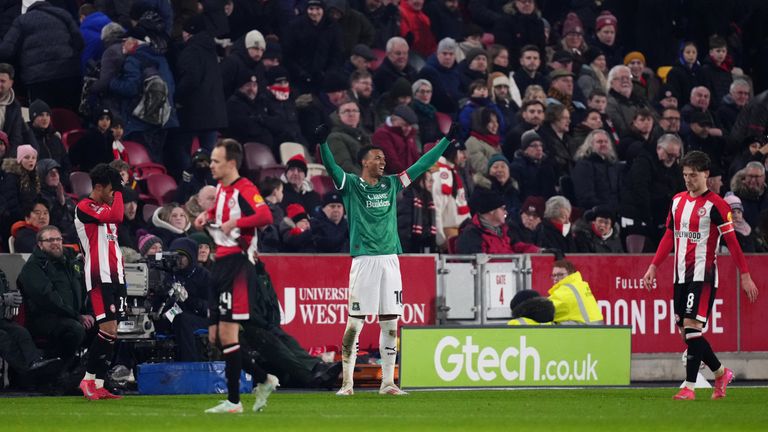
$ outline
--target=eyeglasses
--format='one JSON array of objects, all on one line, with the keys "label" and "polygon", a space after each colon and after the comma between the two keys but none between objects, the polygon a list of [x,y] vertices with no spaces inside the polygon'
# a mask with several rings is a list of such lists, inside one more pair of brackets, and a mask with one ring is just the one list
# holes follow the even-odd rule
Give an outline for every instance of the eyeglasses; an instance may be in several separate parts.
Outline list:
[{"label": "eyeglasses", "polygon": [[340,111],[340,114],[345,115],[361,113],[359,109],[346,109],[348,110],[344,110]]},{"label": "eyeglasses", "polygon": [[560,280],[568,276],[568,274],[564,272],[557,272],[551,274],[551,278],[554,280]]},{"label": "eyeglasses", "polygon": [[52,237],[54,238],[43,239],[39,240],[42,242],[47,243],[56,243],[63,242],[63,238],[61,237]]}]

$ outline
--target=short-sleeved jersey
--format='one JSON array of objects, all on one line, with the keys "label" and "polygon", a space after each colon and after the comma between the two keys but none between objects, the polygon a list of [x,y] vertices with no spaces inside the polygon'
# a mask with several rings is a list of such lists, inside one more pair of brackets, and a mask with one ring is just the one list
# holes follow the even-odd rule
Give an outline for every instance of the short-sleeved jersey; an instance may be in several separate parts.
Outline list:
[{"label": "short-sleeved jersey", "polygon": [[[240,177],[228,186],[223,186],[220,182],[217,187],[214,205],[209,211],[208,215],[210,220],[219,226],[230,220],[236,220],[254,215],[263,205],[266,209],[266,204],[257,187],[247,178]],[[217,246],[216,255],[222,256],[256,250],[257,239],[256,234],[256,225],[244,228],[235,228],[227,236],[219,229],[209,227],[208,231]]]},{"label": "short-sleeved jersey", "polygon": [[712,282],[716,287],[718,278],[716,263],[716,256],[721,236],[734,230],[730,207],[721,197],[709,191],[697,197],[691,197],[687,191],[675,194],[667,220],[667,228],[673,232],[675,258],[674,265],[674,282],[679,284],[691,282]]},{"label": "short-sleeved jersey", "polygon": [[401,254],[402,249],[399,239],[397,224],[396,201],[398,192],[411,183],[408,173],[404,172],[398,175],[383,176],[376,185],[370,185],[357,175],[350,173],[344,173],[341,185],[336,185],[342,196],[349,221],[350,229],[350,256]]},{"label": "short-sleeved jersey", "polygon": [[123,257],[118,242],[117,223],[122,222],[123,214],[122,206],[113,210],[112,206],[105,203],[100,204],[89,197],[80,200],[75,211],[75,225],[81,246],[85,256],[84,271],[85,284],[87,291],[104,283],[125,284],[124,276]]}]

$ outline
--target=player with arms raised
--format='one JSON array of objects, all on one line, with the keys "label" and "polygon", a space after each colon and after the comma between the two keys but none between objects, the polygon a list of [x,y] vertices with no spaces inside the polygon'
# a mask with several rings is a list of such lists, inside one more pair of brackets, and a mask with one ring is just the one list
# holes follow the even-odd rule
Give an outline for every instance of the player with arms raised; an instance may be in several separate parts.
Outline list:
[{"label": "player with arms raised", "polygon": [[702,332],[714,302],[718,280],[716,257],[721,237],[724,238],[741,274],[741,285],[751,303],[757,299],[758,291],[750,275],[746,261],[735,234],[729,205],[718,195],[708,190],[707,183],[710,167],[710,159],[704,152],[692,151],[684,156],[681,163],[687,191],[677,194],[673,199],[667,222],[667,228],[651,264],[644,276],[646,287],[651,287],[656,276],[656,270],[674,247],[674,310],[678,326],[687,346],[686,379],[684,386],[673,398],[680,400],[695,400],[694,388],[700,365],[702,361],[712,370],[716,378],[712,399],[725,398],[727,386],[733,378],[733,373],[730,369],[723,367]]},{"label": "player with arms raised", "polygon": [[[398,256],[402,251],[398,235],[396,204],[397,194],[436,163],[446,148],[453,141],[444,138],[410,167],[398,175],[383,175],[386,164],[385,156],[380,148],[369,146],[362,148],[357,156],[362,166],[361,176],[345,172],[337,165],[327,143],[328,128],[322,125],[316,132],[316,138],[321,145],[321,158],[336,187],[341,193],[350,223],[350,251],[353,258],[350,273],[348,308],[349,315],[342,341],[343,384],[337,395],[344,396],[353,395],[353,373],[356,359],[358,339],[367,315],[378,315],[381,332],[379,342],[382,361],[382,382],[379,394],[402,395],[407,394],[394,384],[394,368],[397,352],[397,321],[402,312],[402,284]],[[455,126],[448,135],[452,138],[456,133]]]},{"label": "player with arms raised", "polygon": [[247,373],[252,375],[257,386],[254,390],[256,397],[252,410],[259,411],[265,406],[269,395],[279,384],[278,379],[251,362],[243,362],[239,341],[240,322],[249,320],[258,274],[250,258],[256,251],[256,228],[272,223],[272,215],[257,187],[249,180],[238,175],[243,156],[242,146],[235,140],[225,139],[218,142],[211,155],[210,167],[213,178],[219,182],[213,207],[196,218],[195,227],[200,230],[207,225],[208,230],[217,246],[216,257],[212,273],[212,286],[209,290],[209,340],[212,345],[219,343],[224,356],[228,393],[228,399],[205,411],[211,413],[241,413],[243,409],[240,400],[240,372],[245,363]]}]

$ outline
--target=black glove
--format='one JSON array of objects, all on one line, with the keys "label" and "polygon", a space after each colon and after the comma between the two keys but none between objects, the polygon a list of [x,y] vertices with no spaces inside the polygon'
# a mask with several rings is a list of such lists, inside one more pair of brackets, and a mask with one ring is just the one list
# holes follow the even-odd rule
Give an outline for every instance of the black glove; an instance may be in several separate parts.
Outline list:
[{"label": "black glove", "polygon": [[0,297],[0,305],[4,305],[10,307],[19,307],[22,303],[23,299],[21,293],[18,291],[12,291],[4,293]]},{"label": "black glove", "polygon": [[452,142],[458,141],[461,137],[463,129],[462,127],[459,123],[453,122],[455,123],[452,123],[450,128],[446,136],[447,139]]},{"label": "black glove", "polygon": [[325,143],[330,132],[330,130],[327,125],[321,124],[315,129],[314,134],[315,142],[319,144]]},{"label": "black glove", "polygon": [[123,190],[122,178],[119,171],[116,169],[111,169],[109,174],[110,178],[110,182],[112,186],[113,192],[122,192]]}]

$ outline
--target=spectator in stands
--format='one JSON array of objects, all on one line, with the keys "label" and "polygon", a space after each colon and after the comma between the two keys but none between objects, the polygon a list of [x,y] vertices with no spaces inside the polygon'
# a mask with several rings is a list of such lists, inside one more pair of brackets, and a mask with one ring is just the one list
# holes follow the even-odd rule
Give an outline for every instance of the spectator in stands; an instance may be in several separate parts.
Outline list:
[{"label": "spectator in stands", "polygon": [[686,125],[690,123],[693,113],[698,112],[705,113],[713,124],[710,133],[716,136],[722,136],[722,130],[716,127],[715,117],[710,108],[711,106],[711,92],[707,87],[701,86],[692,88],[690,96],[689,103],[684,106],[681,110],[681,114],[683,121]]},{"label": "spectator in stands", "polygon": [[36,100],[30,104],[29,111],[31,122],[30,120],[29,126],[35,141],[35,146],[38,151],[38,159],[52,159],[56,161],[60,164],[61,173],[65,178],[64,183],[69,184],[68,178],[71,168],[68,154],[61,140],[61,136],[53,127],[51,121],[51,109],[43,100]]},{"label": "spectator in stands", "polygon": [[147,258],[152,256],[163,251],[163,245],[162,240],[158,237],[149,233],[145,233],[139,237],[138,244],[139,252],[143,258]]},{"label": "spectator in stands", "polygon": [[471,220],[462,230],[456,242],[457,254],[474,254],[478,253],[495,254],[536,253],[539,249],[534,245],[523,243],[516,239],[511,238],[506,221],[507,213],[504,198],[496,192],[482,187],[478,187],[473,191],[470,201],[470,207],[474,214]]},{"label": "spectator in stands", "polygon": [[531,325],[552,324],[555,312],[554,305],[551,300],[540,295],[537,291],[530,289],[526,289],[517,291],[510,302],[511,315],[512,319],[506,324],[511,326],[518,325]]},{"label": "spectator in stands", "polygon": [[298,253],[309,253],[316,252],[315,246],[313,240],[313,233],[309,215],[302,205],[294,203],[290,204],[286,207],[286,215],[280,223],[279,227],[283,246],[281,252]]},{"label": "spectator in stands", "polygon": [[436,114],[437,108],[431,104],[433,92],[433,88],[431,83],[424,79],[419,79],[412,85],[413,99],[410,105],[418,117],[418,147],[420,148],[429,143],[433,143],[439,141],[443,135],[439,126]]},{"label": "spectator in stands", "polygon": [[532,196],[528,196],[521,206],[520,212],[517,218],[508,220],[509,227],[514,233],[514,238],[519,238],[522,242],[532,244],[537,244],[538,240],[537,236],[538,232],[538,227],[541,223],[544,212],[545,205],[545,201],[542,197]]},{"label": "spectator in stands", "polygon": [[441,0],[439,1],[425,2],[424,11],[430,19],[432,33],[437,41],[447,37],[456,39],[461,37],[464,26],[464,18],[460,9],[459,0]]},{"label": "spectator in stands", "polygon": [[585,224],[577,224],[574,234],[577,251],[581,253],[615,254],[624,252],[615,215],[614,207],[604,206],[596,206],[587,211],[584,216]]},{"label": "spectator in stands", "polygon": [[48,202],[42,198],[38,197],[35,201],[23,209],[24,219],[14,223],[11,229],[11,234],[14,239],[14,248],[16,253],[31,253],[36,245],[36,235],[41,228],[50,224],[50,212]]},{"label": "spectator in stands", "polygon": [[627,177],[623,183],[620,199],[621,203],[621,221],[622,235],[626,236],[626,250],[630,253],[640,253],[653,250],[662,236],[670,203],[675,194],[685,189],[678,161],[682,153],[682,143],[678,135],[666,134],[658,139],[655,151],[648,149],[638,153],[631,165]]},{"label": "spectator in stands", "polygon": [[38,1],[29,5],[26,12],[16,18],[0,44],[0,61],[17,59],[20,66],[20,77],[27,87],[28,100],[44,99],[51,105],[76,111],[80,100],[80,57],[84,44],[80,31],[72,16],[64,10],[44,1]]},{"label": "spectator in stands", "polygon": [[722,168],[718,165],[710,165],[710,174],[707,180],[707,189],[711,191],[717,195],[722,195],[721,191],[723,187],[723,172]]},{"label": "spectator in stands", "polygon": [[379,93],[389,91],[391,86],[396,82],[398,78],[405,78],[410,84],[416,80],[417,72],[408,62],[409,46],[408,42],[401,37],[392,37],[387,41],[386,48],[386,57],[373,75],[374,87]]},{"label": "spectator in stands", "polygon": [[689,152],[695,150],[702,151],[708,155],[713,165],[717,165],[721,170],[724,163],[724,155],[725,141],[722,137],[711,134],[710,129],[714,127],[712,120],[706,113],[700,112],[695,112],[691,115],[689,125],[690,129],[690,133],[684,136],[685,152]]},{"label": "spectator in stands", "polygon": [[550,86],[548,92],[547,105],[559,104],[563,105],[575,116],[580,118],[587,107],[581,102],[574,99],[574,73],[565,70],[559,69],[553,71],[549,74]]},{"label": "spectator in stands", "polygon": [[257,30],[250,30],[242,40],[236,41],[229,55],[224,58],[220,64],[224,94],[227,99],[235,93],[239,88],[238,80],[243,76],[252,75],[263,81],[265,71],[262,58],[266,48],[266,42],[261,32]]},{"label": "spectator in stands", "polygon": [[544,153],[548,155],[553,161],[556,171],[557,178],[569,175],[572,168],[575,162],[573,156],[575,151],[570,144],[570,137],[568,134],[570,128],[571,116],[570,112],[565,105],[552,104],[547,107],[545,114],[545,119],[544,123],[537,131],[544,145]]},{"label": "spectator in stands", "polygon": [[571,72],[578,72],[585,63],[584,54],[588,48],[584,38],[584,29],[581,21],[577,14],[573,12],[569,12],[564,19],[562,29],[562,38],[560,42],[559,47],[565,51],[569,52],[573,55],[575,63]]},{"label": "spectator in stands", "polygon": [[391,86],[389,91],[382,94],[379,98],[375,105],[376,115],[376,119],[384,119],[393,114],[393,110],[400,105],[410,105],[413,99],[412,84],[404,78],[398,78],[396,82]]},{"label": "spectator in stands", "polygon": [[663,84],[660,88],[655,100],[653,102],[653,108],[658,112],[662,111],[667,108],[678,108],[679,102],[677,98],[671,89],[667,84]]},{"label": "spectator in stands", "polygon": [[99,62],[103,53],[104,47],[101,37],[102,29],[108,24],[112,22],[107,15],[100,11],[92,4],[83,4],[79,9],[79,29],[84,41],[84,47],[80,59],[80,65],[82,73],[86,71],[90,62],[95,63]]},{"label": "spectator in stands", "polygon": [[418,159],[419,153],[416,147],[416,131],[414,126],[418,124],[418,118],[415,112],[406,105],[399,105],[394,109],[393,114],[386,119],[385,123],[380,126],[372,136],[372,142],[383,151],[386,158],[385,174],[398,174],[404,171]]},{"label": "spectator in stands", "polygon": [[520,193],[518,183],[510,174],[510,163],[500,152],[491,156],[488,161],[486,171],[474,175],[475,187],[485,187],[500,194],[504,198],[505,204],[505,208],[508,209],[508,215],[514,215],[518,213],[521,203]]},{"label": "spectator in stands", "polygon": [[482,174],[486,173],[489,165],[489,160],[495,155],[501,153],[499,130],[499,124],[500,120],[497,113],[493,110],[487,107],[483,107],[475,110],[472,114],[472,126],[469,137],[465,142],[470,167],[472,172]]},{"label": "spectator in stands", "polygon": [[502,150],[505,156],[509,159],[515,157],[515,153],[520,149],[520,142],[522,134],[529,130],[536,130],[542,125],[544,120],[545,104],[537,100],[529,100],[524,102],[520,110],[520,114],[521,120],[506,134]]},{"label": "spectator in stands", "polygon": [[113,112],[118,112],[120,108],[119,98],[111,92],[109,86],[112,79],[119,75],[125,58],[123,51],[123,41],[126,35],[126,31],[120,24],[114,23],[109,23],[101,30],[101,38],[104,49],[99,62],[100,67],[98,75],[94,76],[95,80],[88,89],[88,94],[83,96],[94,102],[91,104],[96,108],[106,108]]},{"label": "spectator in stands", "polygon": [[433,86],[432,102],[440,112],[453,113],[458,110],[458,100],[462,97],[461,88],[461,80],[456,55],[459,46],[453,38],[445,38],[440,40],[435,54],[430,56],[426,60],[426,64],[418,73],[419,78],[427,80]]},{"label": "spectator in stands", "polygon": [[387,2],[380,0],[360,0],[359,10],[363,13],[373,26],[375,30],[375,38],[372,47],[379,49],[385,49],[386,43],[393,37],[400,35],[400,12],[398,6],[395,2]]},{"label": "spectator in stands", "polygon": [[598,325],[604,325],[603,316],[587,282],[583,280],[581,275],[572,263],[564,259],[553,262],[552,273],[553,287],[548,291],[549,299],[555,305],[555,316],[553,320],[555,324],[564,324],[571,325],[575,324]]},{"label": "spectator in stands", "polygon": [[433,253],[437,251],[437,243],[436,208],[431,192],[434,182],[432,172],[428,171],[418,178],[398,197],[397,208],[398,231],[403,253]]},{"label": "spectator in stands", "polygon": [[259,228],[259,242],[258,246],[259,252],[270,253],[275,253],[281,251],[282,247],[279,229],[279,225],[285,216],[285,213],[281,205],[283,199],[285,186],[280,179],[273,177],[268,177],[260,182],[259,189],[263,197],[271,212],[273,219],[273,223]]},{"label": "spectator in stands", "polygon": [[544,216],[541,224],[539,225],[537,233],[538,245],[543,248],[556,249],[564,253],[572,253],[577,251],[575,242],[573,236],[571,221],[571,216],[572,206],[568,199],[560,195],[548,198],[545,204]]},{"label": "spectator in stands", "polygon": [[464,94],[471,94],[470,86],[473,82],[481,80],[487,83],[488,79],[488,65],[487,54],[485,50],[481,48],[476,48],[469,51],[464,59],[458,65],[460,80],[460,91]]},{"label": "spectator in stands", "polygon": [[344,61],[343,38],[341,29],[337,23],[327,15],[325,2],[321,0],[307,0],[306,5],[306,13],[297,17],[289,26],[282,39],[286,60],[286,66],[291,73],[291,80],[301,93],[316,91],[321,89],[324,76],[326,72],[332,69],[341,67]]},{"label": "spectator in stands", "polygon": [[502,15],[494,21],[492,34],[494,34],[496,43],[503,45],[508,49],[511,55],[518,55],[523,47],[530,44],[539,48],[539,53],[544,52],[546,41],[543,21],[534,0],[515,0],[505,4],[502,9]]},{"label": "spectator in stands", "polygon": [[16,98],[13,88],[15,75],[15,69],[11,64],[5,63],[0,63],[0,112],[2,112],[2,116],[0,116],[0,128],[6,134],[8,142],[6,152],[7,156],[15,156],[17,147],[24,144],[24,135],[25,131],[24,122],[21,112],[21,105]]},{"label": "spectator in stands", "polygon": [[195,15],[185,22],[182,33],[184,45],[176,62],[176,90],[175,98],[178,108],[180,127],[167,147],[169,151],[166,166],[173,177],[178,178],[183,170],[189,169],[192,164],[189,150],[195,137],[199,140],[200,147],[208,154],[212,151],[218,137],[218,131],[228,126],[226,103],[216,49],[216,45],[212,35],[206,28],[204,15]]},{"label": "spectator in stands", "polygon": [[163,244],[170,244],[173,240],[186,236],[190,230],[191,225],[189,217],[183,207],[175,203],[166,204],[158,208],[154,213],[151,220],[152,227],[151,231],[162,240]]},{"label": "spectator in stands", "polygon": [[655,98],[660,85],[653,72],[646,68],[646,60],[644,55],[640,52],[636,51],[632,51],[624,57],[624,64],[630,69],[632,77],[633,88],[632,95],[639,98],[646,104],[650,104]]},{"label": "spectator in stands", "polygon": [[424,4],[424,0],[405,0],[400,3],[400,12],[401,16],[400,27],[400,36],[404,37],[409,43],[415,52],[425,58],[434,53],[436,45],[435,37],[432,32],[430,19],[423,10]]},{"label": "spectator in stands", "polygon": [[617,42],[616,36],[618,29],[618,22],[616,17],[608,10],[603,10],[596,19],[595,26],[595,38],[589,44],[604,53],[607,67],[611,68],[622,63],[623,48]]},{"label": "spectator in stands", "polygon": [[210,171],[210,156],[204,149],[198,149],[192,157],[192,162],[190,167],[182,172],[181,181],[178,186],[175,200],[180,203],[187,201],[193,196],[207,186],[215,186],[217,183],[213,178]]},{"label": "spectator in stands", "polygon": [[723,98],[729,93],[729,88],[733,80],[731,70],[733,66],[732,59],[728,57],[728,48],[726,40],[722,37],[718,35],[712,35],[709,39],[709,56],[704,61],[699,74],[699,83],[704,86],[710,89],[712,98],[711,105],[713,110],[716,110],[722,102]]},{"label": "spectator in stands", "polygon": [[191,220],[194,220],[199,214],[212,208],[215,204],[216,186],[211,185],[207,185],[200,188],[198,192],[190,197],[185,203],[184,207]]},{"label": "spectator in stands", "polygon": [[7,158],[3,160],[2,169],[5,173],[2,185],[0,185],[0,194],[5,200],[5,208],[0,210],[4,217],[0,218],[4,222],[0,224],[3,234],[7,234],[11,224],[22,219],[25,215],[22,209],[31,207],[40,191],[41,182],[35,169],[37,162],[37,151],[30,145],[26,144],[17,147],[15,159]]},{"label": "spectator in stands", "polygon": [[546,105],[547,100],[547,96],[542,86],[536,85],[530,85],[526,90],[522,101],[536,100],[541,102]]},{"label": "spectator in stands", "polygon": [[518,181],[521,199],[525,199],[530,196],[536,196],[547,198],[555,195],[555,187],[557,183],[557,179],[554,164],[545,153],[543,140],[535,130],[529,130],[522,135],[520,149],[516,151],[514,159],[510,165],[510,175]]},{"label": "spectator in stands", "polygon": [[374,27],[362,13],[350,7],[347,0],[326,0],[328,16],[337,23],[341,31],[343,44],[341,48],[344,56],[349,56],[354,46],[358,44],[362,44],[369,47],[374,41]]},{"label": "spectator in stands", "polygon": [[274,153],[278,153],[277,144],[274,140],[269,126],[275,125],[280,120],[269,115],[266,96],[261,92],[256,74],[246,74],[238,78],[239,88],[227,101],[226,106],[229,125],[225,135],[242,143],[251,142],[258,142],[271,148]]},{"label": "spectator in stands", "polygon": [[214,261],[215,251],[215,244],[212,238],[208,236],[205,232],[194,232],[187,237],[191,239],[198,245],[197,254],[197,261],[199,265],[209,271],[211,270]]},{"label": "spectator in stands", "polygon": [[472,125],[473,113],[480,108],[488,108],[494,112],[499,123],[499,133],[505,131],[505,125],[501,122],[502,118],[502,114],[498,107],[491,100],[487,81],[483,80],[476,80],[469,85],[469,98],[462,108],[458,116],[459,123],[462,127],[465,137],[469,136],[472,130]]},{"label": "spectator in stands", "polygon": [[282,209],[286,209],[291,204],[299,204],[305,209],[312,209],[309,211],[314,211],[321,203],[321,198],[318,193],[313,190],[312,185],[307,176],[308,169],[305,157],[301,154],[297,154],[289,159],[286,164],[286,168],[285,172],[281,178],[285,186],[283,192],[283,198],[281,202]]},{"label": "spectator in stands", "polygon": [[607,78],[606,80],[607,67],[606,56],[599,48],[591,47],[583,53],[585,62],[578,73],[577,83],[583,95],[590,95],[596,89],[604,90],[607,86]]},{"label": "spectator in stands", "polygon": [[618,208],[619,202],[619,167],[616,163],[618,159],[608,134],[600,128],[590,133],[586,138],[583,145],[578,149],[575,156],[576,162],[572,172],[572,176],[577,202],[580,207],[587,208],[598,206],[604,206],[612,208]]},{"label": "spectator in stands", "polygon": [[667,76],[667,84],[678,99],[683,100],[690,95],[692,90],[700,82],[699,73],[701,66],[698,60],[698,52],[695,43],[691,41],[687,41],[682,44],[677,63],[672,67]]},{"label": "spectator in stands", "polygon": [[579,149],[588,135],[595,130],[604,128],[604,126],[600,112],[591,108],[586,111],[584,119],[572,129],[571,144],[572,148]]},{"label": "spectator in stands", "polygon": [[746,167],[736,173],[731,180],[730,185],[731,191],[741,200],[743,207],[744,218],[750,226],[757,226],[762,212],[768,208],[768,193],[766,193],[766,177],[764,165],[761,162],[754,161],[747,163]]},{"label": "spectator in stands", "polygon": [[314,243],[315,251],[319,253],[349,253],[349,227],[348,222],[345,216],[343,201],[340,194],[336,191],[331,191],[324,194],[321,209],[315,213],[314,217],[310,221],[312,237]]},{"label": "spectator in stands", "polygon": [[513,99],[511,93],[511,82],[507,75],[499,72],[494,72],[489,75],[488,84],[490,90],[492,102],[497,106],[501,113],[501,122],[507,126],[507,131],[513,125],[517,123],[517,113],[519,110],[519,105]]},{"label": "spectator in stands", "polygon": [[121,246],[128,247],[137,251],[139,250],[137,233],[139,229],[146,230],[147,226],[142,215],[138,212],[139,208],[138,204],[138,193],[127,187],[123,190],[124,215],[123,220],[118,226],[118,242]]},{"label": "spectator in stands", "polygon": [[137,181],[133,178],[131,170],[131,166],[125,161],[120,159],[116,159],[109,163],[109,165],[117,170],[120,174],[122,181],[126,187],[136,191],[138,187]]},{"label": "spectator in stands", "polygon": [[275,66],[268,69],[266,73],[266,89],[262,92],[266,95],[268,111],[270,115],[276,118],[276,121],[270,126],[275,143],[294,142],[306,146],[307,142],[301,132],[296,104],[292,94],[288,70],[281,66]]},{"label": "spectator in stands", "polygon": [[546,88],[548,84],[545,76],[539,71],[542,64],[541,59],[541,49],[534,45],[527,45],[521,48],[519,56],[519,63],[520,67],[514,76],[514,80],[521,94],[525,94],[529,86],[536,85]]},{"label": "spectator in stands", "polygon": [[349,89],[349,82],[342,74],[331,71],[324,76],[321,90],[311,94],[306,94],[299,96],[296,100],[296,104],[301,132],[308,143],[310,152],[314,152],[316,143],[314,143],[314,131],[320,124],[331,125],[330,114],[337,109],[340,103],[345,99],[346,93]]},{"label": "spectator in stands", "polygon": [[[163,150],[168,129],[178,127],[178,119],[176,114],[174,98],[175,90],[175,81],[167,61],[159,47],[140,26],[133,30],[137,37],[146,37],[149,41],[128,38],[124,43],[123,49],[126,54],[121,73],[110,82],[110,91],[120,98],[121,109],[118,115],[125,123],[126,140],[139,142],[145,146],[153,162],[163,163]],[[171,112],[166,112],[158,107],[154,109],[152,104],[140,113],[141,118],[134,114],[135,110],[142,98],[144,77],[148,73],[156,73],[167,87],[167,102]],[[153,120],[152,125],[144,120]]]},{"label": "spectator in stands", "polygon": [[115,159],[113,152],[113,147],[114,137],[111,130],[111,125],[113,113],[107,109],[103,109],[98,113],[95,126],[87,130],[84,136],[69,148],[69,158],[74,168],[78,170],[88,172],[99,163],[109,163]]},{"label": "spectator in stands", "polygon": [[742,110],[749,102],[752,91],[750,83],[745,79],[739,78],[733,80],[729,88],[729,93],[723,97],[719,107],[716,112],[716,120],[721,126],[725,134],[729,134],[734,125],[739,114]]},{"label": "spectator in stands", "polygon": [[333,153],[337,164],[345,170],[343,171],[354,173],[359,175],[361,171],[361,167],[357,157],[361,148],[368,146],[371,142],[370,136],[360,127],[360,109],[358,105],[355,101],[349,99],[341,103],[341,104],[336,112],[331,116],[333,126],[330,134],[328,135],[327,142]]},{"label": "spectator in stands", "polygon": [[61,166],[55,159],[42,159],[37,162],[36,170],[41,183],[40,195],[48,204],[50,215],[50,224],[59,228],[64,236],[65,243],[77,243],[77,238],[74,222],[75,204],[71,198],[66,195],[64,186],[61,180]]},{"label": "spectator in stands", "polygon": [[659,125],[662,130],[667,133],[679,134],[681,127],[681,115],[679,110],[675,108],[665,108],[661,113],[659,120]]},{"label": "spectator in stands", "polygon": [[458,235],[459,229],[463,222],[470,217],[470,211],[467,201],[467,191],[461,173],[466,163],[466,148],[464,142],[456,139],[456,142],[448,146],[436,164],[437,169],[431,174],[433,178],[431,193],[435,208],[436,245],[443,250],[447,250],[449,240]]},{"label": "spectator in stands", "polygon": [[736,172],[746,167],[747,163],[754,161],[762,163],[765,159],[768,152],[768,145],[763,143],[763,138],[756,136],[748,136],[742,141],[740,148],[744,149],[737,155],[733,159],[729,168],[728,169],[726,179],[729,181],[733,178]]},{"label": "spectator in stands", "polygon": [[[564,50],[558,50],[551,55],[551,59],[544,70],[545,73],[548,74],[555,70],[564,70],[573,73],[576,59],[574,54],[568,51]],[[578,72],[578,69],[575,70]]]},{"label": "spectator in stands", "polygon": [[44,338],[50,343],[49,352],[62,360],[65,366],[73,362],[88,332],[94,330],[95,318],[86,312],[85,303],[85,290],[81,283],[83,268],[72,249],[63,247],[61,232],[54,226],[48,225],[40,228],[36,236],[36,247],[20,272],[18,282],[25,299],[26,321],[25,326],[35,338]]},{"label": "spectator in stands", "polygon": [[626,134],[622,137],[617,148],[617,154],[620,160],[632,162],[637,154],[644,149],[651,149],[655,147],[655,142],[657,138],[653,133],[654,119],[654,115],[651,110],[644,108],[636,110],[630,127]]},{"label": "spectator in stands", "polygon": [[729,204],[731,210],[734,228],[740,246],[745,253],[756,253],[757,242],[755,233],[751,226],[744,220],[744,207],[739,197],[729,192],[723,199]]},{"label": "spectator in stands", "polygon": [[353,46],[348,59],[343,66],[343,71],[350,75],[356,71],[371,73],[370,67],[372,62],[377,59],[376,55],[373,52],[367,45],[360,43]]},{"label": "spectator in stands", "polygon": [[[497,44],[492,44],[487,48],[489,64],[489,73],[499,72],[510,80],[514,74],[514,68],[510,61],[508,50],[504,46]],[[522,96],[518,95],[514,97],[516,103],[522,103]],[[520,100],[515,99],[520,96]],[[519,89],[517,91],[519,94]]]},{"label": "spectator in stands", "polygon": [[[169,251],[180,253],[179,268],[167,274],[164,281],[164,289],[171,289],[175,282],[184,287],[180,298],[159,312],[163,314],[172,307],[177,307],[181,309],[181,313],[176,314],[171,322],[167,323],[163,320],[156,324],[161,328],[171,326],[176,344],[177,360],[184,362],[198,362],[204,360],[199,340],[195,334],[195,330],[208,328],[208,292],[211,281],[210,273],[198,263],[198,244],[190,238],[182,237],[173,241],[169,247]],[[158,294],[156,302],[158,307],[163,305],[168,296]]]},{"label": "spectator in stands", "polygon": [[372,76],[368,71],[363,72],[357,71],[351,74],[350,79],[350,89],[348,92],[348,96],[357,102],[358,107],[360,110],[360,128],[370,135],[375,131],[376,126],[378,122],[376,116],[374,104],[373,91],[374,93]]},{"label": "spectator in stands", "polygon": [[460,63],[466,59],[470,51],[478,49],[483,50],[485,49],[482,39],[484,33],[484,29],[472,23],[468,23],[464,28],[463,39],[458,45],[459,48],[456,55],[457,62]]},{"label": "spectator in stands", "polygon": [[626,66],[620,65],[612,68],[608,75],[608,103],[605,112],[612,121],[618,135],[623,136],[628,132],[635,115],[635,111],[640,108],[647,108],[648,104],[643,99],[638,97],[633,94],[632,74],[630,68]]}]

